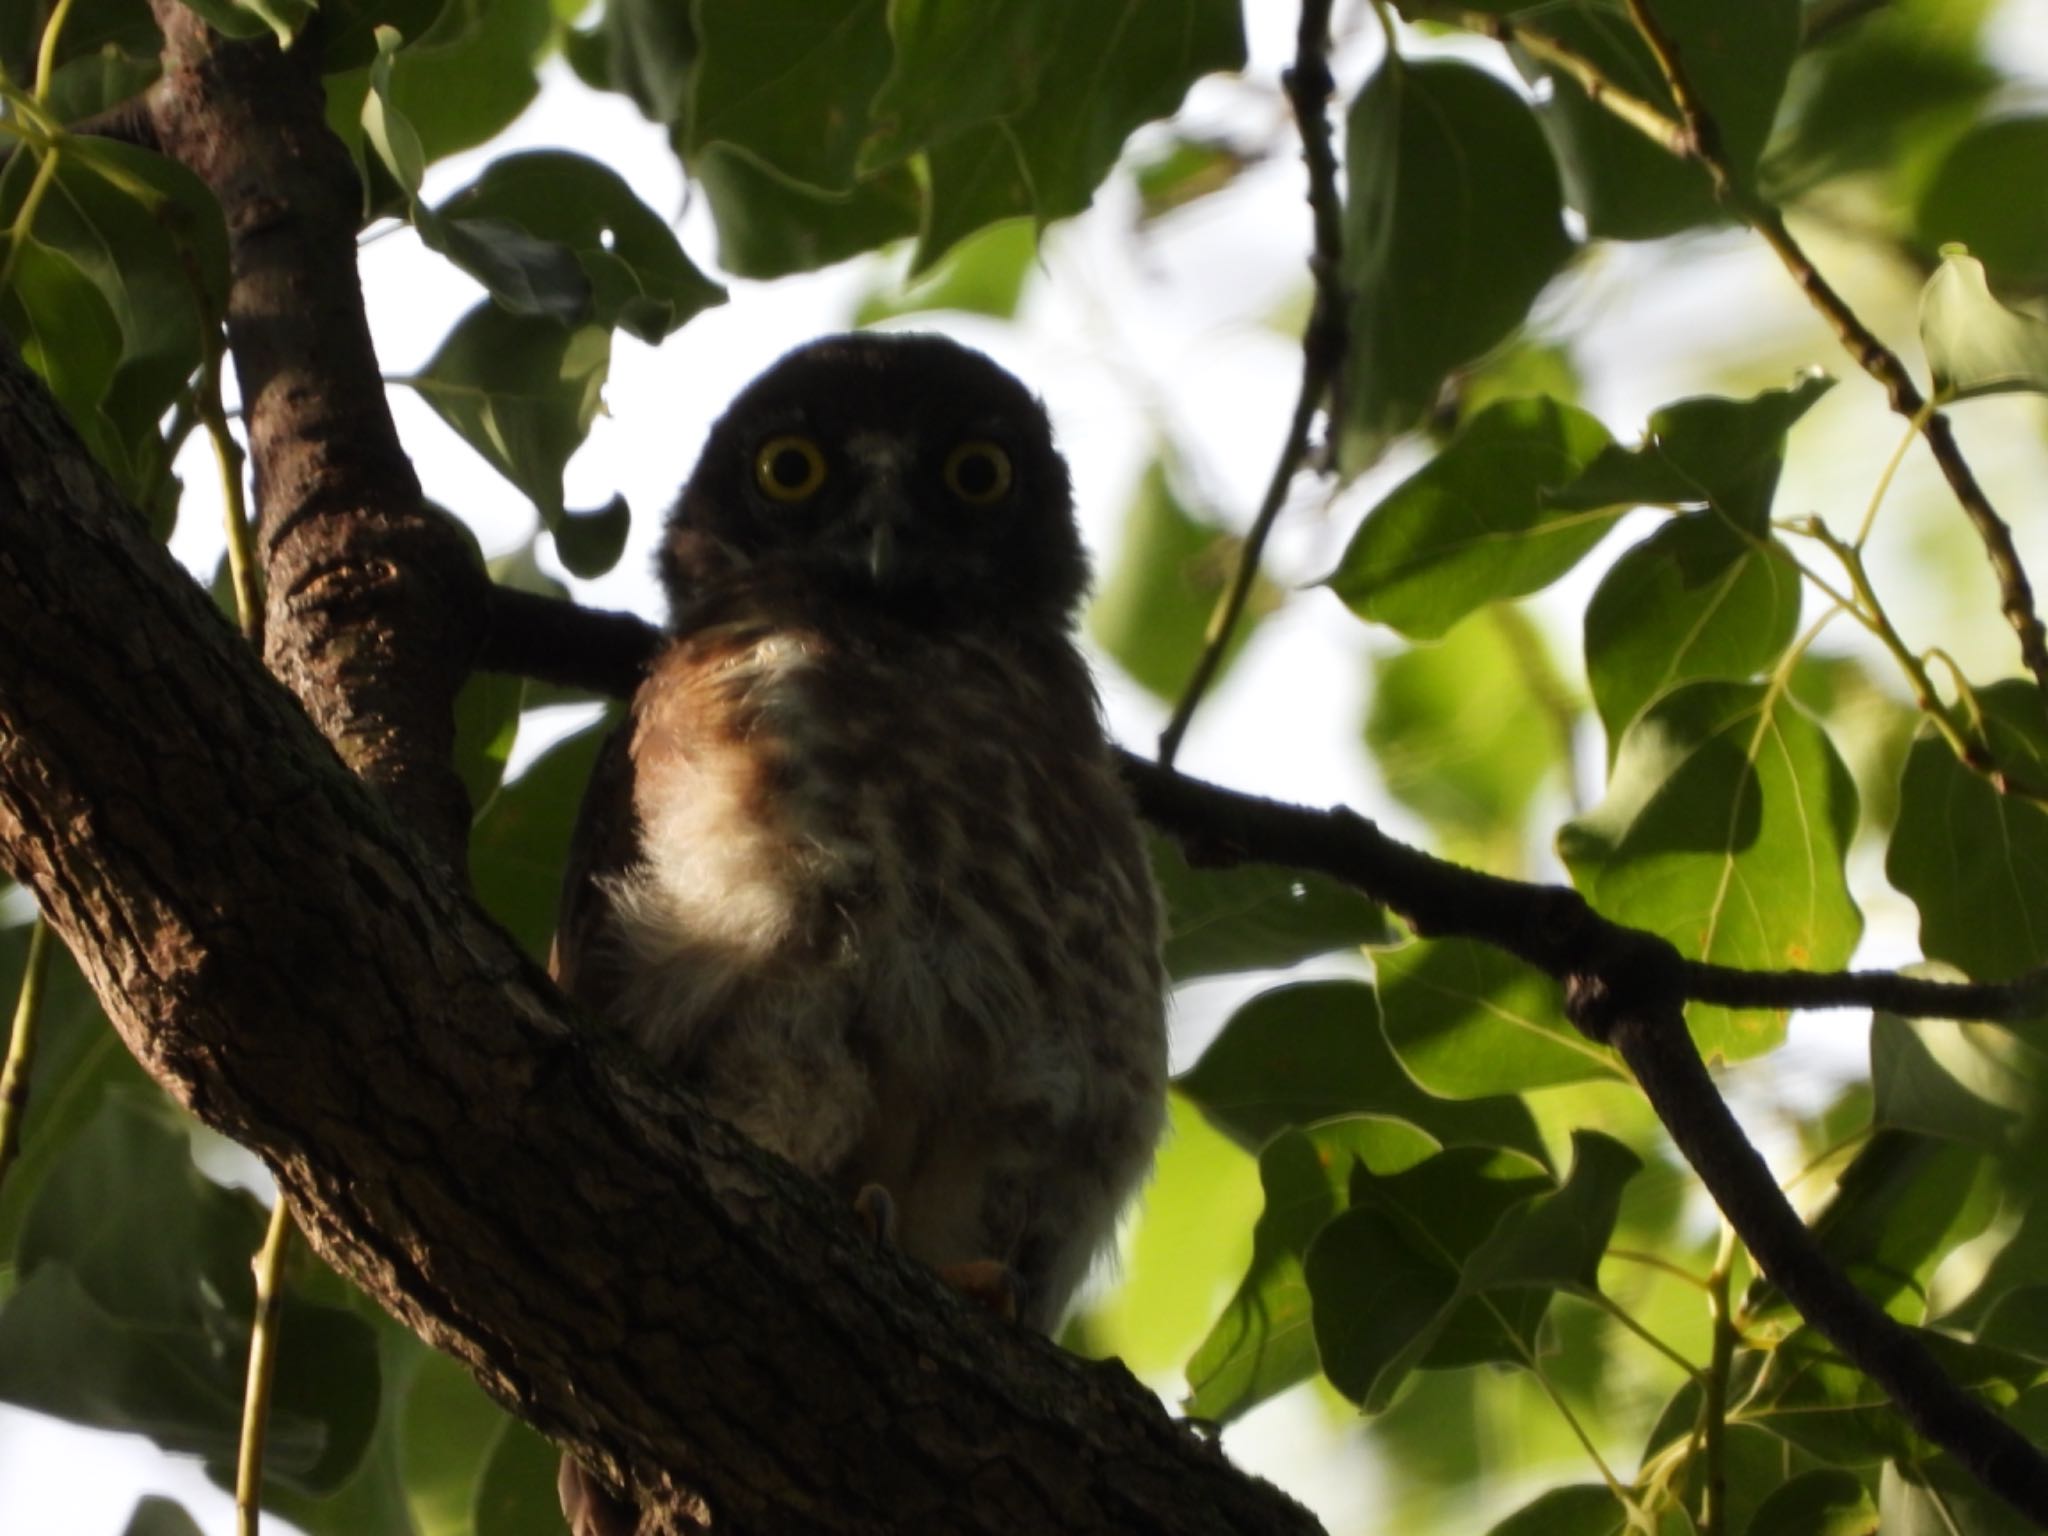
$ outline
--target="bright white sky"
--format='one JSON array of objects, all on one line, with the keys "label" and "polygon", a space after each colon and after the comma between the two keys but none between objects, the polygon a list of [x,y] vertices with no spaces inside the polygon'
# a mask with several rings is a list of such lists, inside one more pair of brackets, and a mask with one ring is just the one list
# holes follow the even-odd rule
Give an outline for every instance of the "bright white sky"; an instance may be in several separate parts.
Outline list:
[{"label": "bright white sky", "polygon": [[[1292,403],[1299,355],[1274,317],[1298,312],[1308,229],[1297,160],[1284,154],[1135,242],[1130,190],[1113,182],[1089,214],[1053,230],[1016,326],[950,315],[920,320],[991,352],[1045,397],[1074,473],[1086,531],[1098,552],[1112,548],[1126,500],[1165,418],[1218,516],[1243,523],[1258,500]],[[1682,394],[1757,388],[1811,362],[1847,378],[1849,366],[1765,252],[1738,233],[1678,245],[1601,252],[1546,302],[1545,313],[1574,334],[1590,407],[1620,438],[1634,437],[1650,409]],[[788,346],[846,325],[857,302],[901,257],[769,285],[735,284],[730,304],[702,315],[659,350],[618,338],[605,417],[569,470],[569,503],[591,507],[622,491],[637,513],[633,541],[616,572],[583,588],[585,600],[660,617],[649,556],[658,524],[711,421],[737,389]],[[1279,611],[1198,719],[1180,760],[1190,772],[1304,803],[1347,802],[1408,832],[1414,822],[1386,803],[1358,746],[1370,653],[1384,645],[1323,592],[1304,592]],[[233,1531],[232,1503],[190,1464],[163,1457],[139,1440],[104,1436],[0,1407],[0,1531],[119,1536],[140,1493],[159,1490],[181,1500],[211,1536]],[[657,211],[685,209],[684,184],[660,134],[620,99],[591,94],[557,65],[535,107],[488,154],[541,145],[578,148],[614,166]],[[1271,1405],[1231,1434],[1232,1453],[1285,1482],[1338,1532],[1373,1529],[1370,1469],[1337,1451],[1346,1435],[1299,1396]],[[1795,438],[1782,507],[1854,520],[1896,435],[1869,388],[1851,380],[1822,403]],[[453,320],[478,298],[476,285],[398,231],[366,246],[362,272],[385,371],[399,377],[426,361]],[[472,520],[491,553],[520,543],[534,520],[531,509],[402,385],[389,395],[429,495]],[[1964,412],[1963,439],[2038,570],[2048,569],[2048,549],[2026,548],[2042,482],[2041,414],[2032,402],[1991,401]],[[1190,100],[1191,120],[1258,136],[1282,114],[1276,75],[1292,51],[1293,6],[1250,3],[1251,83],[1207,81]],[[1302,586],[1329,569],[1359,514],[1415,461],[1399,456],[1329,509],[1306,483],[1273,540],[1268,566],[1283,583]],[[1782,1093],[1855,1064],[1862,1030],[1839,1017],[1802,1026],[1768,1071]],[[201,448],[183,462],[188,502],[173,548],[193,569],[210,574],[221,548],[211,465]],[[1907,601],[1902,623],[1922,622],[1987,677],[2011,669],[2010,639],[1994,620],[1953,636],[1955,608]],[[1997,38],[2001,63],[2025,60],[2037,92],[2048,75],[2048,0],[2007,0]],[[1837,275],[1890,339],[1910,341],[1912,293],[1889,274],[1844,261]],[[1109,669],[1101,679],[1114,732],[1134,749],[1150,748],[1164,710]],[[1377,37],[1362,6],[1341,7],[1340,96],[1347,96],[1377,59]],[[1598,574],[1593,565],[1544,600],[1566,659],[1575,652],[1576,615]],[[1911,918],[1894,903],[1873,908],[1873,956],[1910,954]],[[1221,1017],[1218,998],[1181,1014],[1176,1056],[1185,1063]],[[473,179],[486,156],[470,154],[435,169],[427,189],[434,202]],[[701,208],[687,208],[680,223],[686,249],[709,271],[716,246]],[[1912,456],[1893,495],[1900,501],[1935,499],[1933,473]],[[1880,552],[1895,580],[1923,550],[1904,539]],[[1974,616],[1996,611],[1973,593]]]}]

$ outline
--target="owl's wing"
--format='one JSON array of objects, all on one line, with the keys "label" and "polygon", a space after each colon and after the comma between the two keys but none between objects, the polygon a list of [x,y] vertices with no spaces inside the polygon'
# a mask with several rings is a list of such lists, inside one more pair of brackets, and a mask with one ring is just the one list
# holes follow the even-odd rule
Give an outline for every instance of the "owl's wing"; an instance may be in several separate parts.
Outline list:
[{"label": "owl's wing", "polygon": [[602,1013],[604,1000],[597,996],[597,968],[590,962],[611,907],[606,880],[627,870],[639,856],[640,828],[634,800],[634,742],[639,712],[637,704],[615,726],[599,750],[570,839],[558,904],[557,919],[550,957],[550,972],[563,991]]}]

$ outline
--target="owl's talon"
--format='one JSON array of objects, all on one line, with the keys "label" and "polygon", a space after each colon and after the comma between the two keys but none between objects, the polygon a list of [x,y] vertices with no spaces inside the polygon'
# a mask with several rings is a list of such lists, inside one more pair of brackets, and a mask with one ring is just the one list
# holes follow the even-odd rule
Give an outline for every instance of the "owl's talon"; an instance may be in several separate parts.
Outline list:
[{"label": "owl's talon", "polygon": [[896,1212],[895,1201],[886,1188],[878,1183],[869,1183],[862,1187],[854,1201],[856,1215],[872,1239],[880,1245],[894,1246],[896,1231]]},{"label": "owl's talon", "polygon": [[1017,1271],[1001,1261],[992,1259],[979,1259],[941,1266],[936,1272],[943,1283],[970,1302],[1008,1322],[1017,1322],[1021,1316],[1025,1285]]}]

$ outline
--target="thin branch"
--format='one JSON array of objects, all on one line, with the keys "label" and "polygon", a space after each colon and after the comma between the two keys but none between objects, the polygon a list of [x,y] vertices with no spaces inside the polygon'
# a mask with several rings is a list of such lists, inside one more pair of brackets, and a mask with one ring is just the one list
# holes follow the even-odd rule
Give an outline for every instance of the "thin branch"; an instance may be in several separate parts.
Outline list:
[{"label": "thin branch", "polygon": [[1295,63],[1283,74],[1283,85],[1299,128],[1308,175],[1308,201],[1313,215],[1313,248],[1309,262],[1315,297],[1302,337],[1302,377],[1289,428],[1256,516],[1238,552],[1231,579],[1212,614],[1199,657],[1159,741],[1159,761],[1170,768],[1196,710],[1218,672],[1257,579],[1264,547],[1296,475],[1308,459],[1310,434],[1316,416],[1333,389],[1348,343],[1348,323],[1339,272],[1342,245],[1341,200],[1326,106],[1334,87],[1327,60],[1331,0],[1302,0]]},{"label": "thin branch", "polygon": [[1900,358],[1874,335],[1821,273],[1788,230],[1780,210],[1741,184],[1725,156],[1718,124],[1691,83],[1677,45],[1646,0],[1627,0],[1628,11],[1654,56],[1684,120],[1686,156],[1705,169],[1722,204],[1764,238],[1855,361],[1885,389],[1891,409],[1909,421],[1918,421],[1939,467],[1983,543],[2001,592],[2001,609],[2019,639],[2022,660],[2048,696],[2048,634],[2035,611],[2032,588],[2004,520],[1998,514],[1962,454],[1945,415],[1929,407]]},{"label": "thin branch", "polygon": [[1432,21],[1455,26],[1517,49],[1572,79],[1589,99],[1681,159],[1689,157],[1690,147],[1685,128],[1655,104],[1622,88],[1589,58],[1547,34],[1519,23],[1512,15],[1473,10],[1435,0],[1401,0],[1397,7],[1406,19]]},{"label": "thin branch", "polygon": [[1846,1360],[1884,1390],[1910,1426],[1947,1452],[1980,1482],[2037,1523],[2048,1524],[2048,1459],[2005,1421],[1947,1376],[1922,1341],[1859,1291],[1824,1255],[1720,1097],[1674,1003],[1654,1003],[1655,988],[1638,985],[1601,996],[1594,986],[1573,989],[1574,1022],[1618,1049],[1665,1126],[1765,1275]]},{"label": "thin branch", "polygon": [[29,1074],[33,1063],[49,960],[50,940],[48,923],[39,915],[30,930],[23,972],[4,1065],[0,1067],[0,1186],[4,1181],[21,1147],[22,1126],[28,1102]]},{"label": "thin branch", "polygon": [[257,1536],[260,1522],[262,1470],[274,1375],[282,1296],[283,1269],[293,1227],[289,1201],[279,1189],[271,1214],[264,1242],[253,1262],[255,1302],[235,1488],[237,1536]]}]

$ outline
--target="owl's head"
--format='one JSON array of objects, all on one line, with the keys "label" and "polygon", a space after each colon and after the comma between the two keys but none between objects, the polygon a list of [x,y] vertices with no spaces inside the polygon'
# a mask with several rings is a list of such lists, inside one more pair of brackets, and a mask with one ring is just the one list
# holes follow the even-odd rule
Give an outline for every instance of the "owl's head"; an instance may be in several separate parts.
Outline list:
[{"label": "owl's head", "polygon": [[678,613],[737,576],[774,573],[853,601],[875,603],[908,619],[947,623],[1068,622],[1086,586],[1087,566],[1073,514],[1069,476],[1042,406],[1018,380],[981,354],[936,335],[863,333],[828,337],[789,352],[743,391],[717,423],[671,517],[660,556],[660,574]]}]

